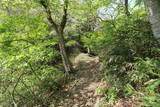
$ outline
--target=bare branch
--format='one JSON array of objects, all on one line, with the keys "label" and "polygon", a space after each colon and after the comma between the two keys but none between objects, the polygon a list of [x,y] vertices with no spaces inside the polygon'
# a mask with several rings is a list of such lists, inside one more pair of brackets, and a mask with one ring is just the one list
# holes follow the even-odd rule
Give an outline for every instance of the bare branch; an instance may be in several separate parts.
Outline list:
[{"label": "bare branch", "polygon": [[14,102],[15,104],[15,92],[16,88],[18,85],[22,77],[26,74],[28,73],[25,72],[21,74],[20,75],[18,78],[16,83],[13,88],[12,94],[11,94]]}]

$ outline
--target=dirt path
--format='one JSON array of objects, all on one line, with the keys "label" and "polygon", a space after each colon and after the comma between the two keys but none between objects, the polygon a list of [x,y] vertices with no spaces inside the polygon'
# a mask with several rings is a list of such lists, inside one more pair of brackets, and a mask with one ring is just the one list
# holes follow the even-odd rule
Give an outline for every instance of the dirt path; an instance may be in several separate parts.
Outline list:
[{"label": "dirt path", "polygon": [[75,58],[75,68],[79,69],[78,70],[77,73],[75,77],[76,79],[72,81],[65,85],[62,94],[63,92],[63,100],[56,106],[61,107],[99,107],[97,106],[97,102],[102,96],[97,94],[96,92],[97,88],[102,86],[101,77],[100,66],[98,57],[91,57],[86,54],[81,54]]}]

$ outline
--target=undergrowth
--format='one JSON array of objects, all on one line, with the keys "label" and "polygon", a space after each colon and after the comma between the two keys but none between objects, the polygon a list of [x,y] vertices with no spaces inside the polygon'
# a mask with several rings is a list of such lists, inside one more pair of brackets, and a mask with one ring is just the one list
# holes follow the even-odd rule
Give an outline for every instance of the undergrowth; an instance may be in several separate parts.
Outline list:
[{"label": "undergrowth", "polygon": [[[112,20],[108,20],[103,23],[104,28],[105,36],[99,36],[102,37],[97,39],[95,35],[102,33],[96,33],[93,35],[94,41],[90,41],[91,45],[93,43],[93,51],[98,53],[100,57],[103,62],[104,66],[104,79],[108,86],[104,94],[109,105],[113,105],[117,100],[122,99],[126,99],[139,95],[139,102],[143,102],[136,105],[138,106],[155,107],[159,107],[160,103],[159,104],[160,94],[160,53],[160,45],[157,40],[153,36],[150,24],[146,18],[142,14],[141,17],[135,18],[134,13],[129,19],[122,16],[117,19],[111,23]],[[118,21],[118,23],[115,22]]]}]

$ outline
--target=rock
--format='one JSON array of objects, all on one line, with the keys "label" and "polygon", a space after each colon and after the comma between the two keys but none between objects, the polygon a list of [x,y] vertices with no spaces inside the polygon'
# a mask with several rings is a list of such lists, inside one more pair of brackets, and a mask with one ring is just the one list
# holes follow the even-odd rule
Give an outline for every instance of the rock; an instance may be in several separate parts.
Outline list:
[{"label": "rock", "polygon": [[73,105],[73,107],[80,107],[78,106],[80,105],[77,104]]},{"label": "rock", "polygon": [[76,97],[80,96],[77,94],[72,95],[75,97]]},{"label": "rock", "polygon": [[93,103],[92,102],[88,102],[87,101],[86,106],[92,107]]}]

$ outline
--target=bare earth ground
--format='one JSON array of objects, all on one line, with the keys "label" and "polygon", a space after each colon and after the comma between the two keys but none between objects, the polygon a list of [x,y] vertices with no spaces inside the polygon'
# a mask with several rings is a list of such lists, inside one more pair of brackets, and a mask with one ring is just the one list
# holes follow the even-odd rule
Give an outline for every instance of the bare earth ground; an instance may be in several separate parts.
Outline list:
[{"label": "bare earth ground", "polygon": [[65,85],[62,93],[66,93],[63,96],[63,100],[56,106],[60,107],[97,107],[96,104],[97,100],[99,100],[101,96],[97,94],[96,93],[96,89],[102,85],[100,71],[100,66],[98,57],[90,57],[86,54],[80,54],[80,55],[76,57],[75,62],[75,68],[78,69],[76,76],[76,80],[72,81]]},{"label": "bare earth ground", "polygon": [[[97,89],[100,88],[105,88],[106,86],[104,82],[102,81],[101,80],[101,75],[102,67],[100,63],[99,62],[99,58],[97,57],[91,57],[86,54],[84,54],[82,53],[75,58],[75,61],[74,68],[78,69],[77,70],[76,76],[75,74],[74,77],[73,81],[71,81],[64,86],[62,91],[61,93],[61,97],[60,102],[55,106],[58,107],[111,107],[104,103],[102,102],[107,102],[104,100],[104,96],[97,93]],[[136,97],[132,97],[134,98],[125,99],[121,99],[114,104],[113,107],[136,107],[137,101],[138,103],[138,98]]]}]

